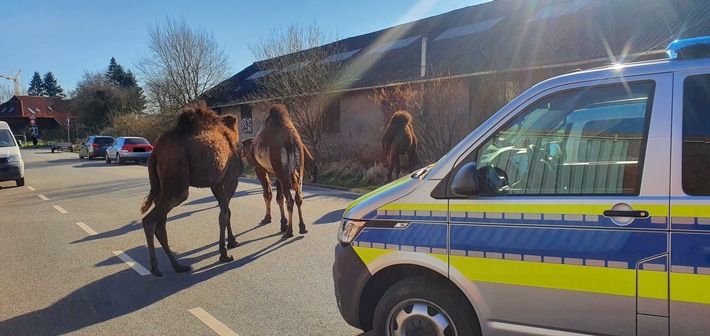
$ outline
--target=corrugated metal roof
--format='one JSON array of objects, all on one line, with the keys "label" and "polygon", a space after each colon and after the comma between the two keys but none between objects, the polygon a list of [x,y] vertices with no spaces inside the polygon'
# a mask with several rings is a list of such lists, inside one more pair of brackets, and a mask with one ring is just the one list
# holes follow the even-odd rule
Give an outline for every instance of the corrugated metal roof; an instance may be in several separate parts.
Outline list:
[{"label": "corrugated metal roof", "polygon": [[475,33],[487,31],[504,18],[502,17],[493,19],[469,25],[452,28],[447,30],[432,41],[437,41],[447,39],[464,36]]},{"label": "corrugated metal roof", "polygon": [[[350,51],[325,58],[333,62],[344,62],[346,66],[338,76],[338,87],[332,90],[350,90],[420,80],[421,47],[415,41],[425,36],[437,41],[428,45],[427,72],[430,76],[456,76],[501,70],[560,67],[564,64],[583,64],[587,61],[589,67],[617,61],[632,61],[627,55],[663,50],[674,39],[710,35],[710,0],[537,0],[496,0],[368,34],[351,37],[335,42],[341,50]],[[206,93],[208,106],[225,106],[245,102],[258,87],[251,79],[264,76],[270,67],[268,60],[253,64]],[[377,45],[385,36],[406,36],[406,38]],[[397,52],[381,52],[397,47]],[[485,30],[487,22],[496,22]],[[368,50],[381,51],[373,53],[359,52]],[[299,54],[295,59],[304,60]],[[477,32],[464,34],[467,30]],[[531,22],[532,17],[540,18]],[[329,45],[322,48],[333,48]]]},{"label": "corrugated metal roof", "polygon": [[577,0],[566,3],[562,3],[546,7],[541,9],[534,15],[529,19],[529,22],[544,20],[575,13],[583,9],[591,4],[593,0]]}]

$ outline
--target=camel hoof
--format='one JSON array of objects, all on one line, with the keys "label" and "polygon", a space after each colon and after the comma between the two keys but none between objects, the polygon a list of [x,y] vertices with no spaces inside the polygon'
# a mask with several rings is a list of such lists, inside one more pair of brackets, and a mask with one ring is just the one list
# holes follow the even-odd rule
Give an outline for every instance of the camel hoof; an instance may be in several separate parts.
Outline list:
[{"label": "camel hoof", "polygon": [[151,272],[151,274],[157,277],[163,277],[162,271],[161,273],[158,269],[153,269],[149,272]]},{"label": "camel hoof", "polygon": [[175,267],[175,271],[178,273],[182,273],[190,271],[191,268],[189,266],[177,265],[179,266]]},{"label": "camel hoof", "polygon": [[228,242],[227,244],[227,248],[230,249],[235,248],[241,245],[235,240],[232,242]]},{"label": "camel hoof", "polygon": [[235,259],[231,256],[226,255],[220,256],[219,262],[230,262],[234,260]]},{"label": "camel hoof", "polygon": [[265,219],[261,219],[263,220],[258,224],[262,225],[269,224],[271,223],[271,219],[268,219],[268,221],[265,217]]},{"label": "camel hoof", "polygon": [[287,239],[293,237],[293,233],[291,232],[287,232],[282,235],[282,239]]},{"label": "camel hoof", "polygon": [[300,234],[305,234],[309,232],[305,229],[305,228],[301,228],[299,231]]},{"label": "camel hoof", "polygon": [[288,226],[282,225],[280,229],[281,232],[285,232],[287,231],[287,227]]}]

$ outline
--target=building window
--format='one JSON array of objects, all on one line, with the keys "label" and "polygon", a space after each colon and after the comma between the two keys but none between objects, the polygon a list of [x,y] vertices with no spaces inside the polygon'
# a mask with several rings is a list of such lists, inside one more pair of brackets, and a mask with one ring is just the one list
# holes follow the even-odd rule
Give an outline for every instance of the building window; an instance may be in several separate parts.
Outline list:
[{"label": "building window", "polygon": [[340,133],[340,103],[339,99],[336,99],[328,104],[323,112],[323,129],[324,133]]},{"label": "building window", "polygon": [[248,105],[241,105],[240,131],[240,132],[248,134],[252,134],[253,132],[252,106]]}]

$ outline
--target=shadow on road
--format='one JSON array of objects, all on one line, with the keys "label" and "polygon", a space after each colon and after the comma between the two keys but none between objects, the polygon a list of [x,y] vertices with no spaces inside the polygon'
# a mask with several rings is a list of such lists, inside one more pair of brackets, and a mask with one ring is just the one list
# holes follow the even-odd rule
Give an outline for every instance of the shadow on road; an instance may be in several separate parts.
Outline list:
[{"label": "shadow on road", "polygon": [[340,209],[332,211],[330,213],[326,214],[314,222],[315,225],[330,224],[335,224],[339,223],[342,218],[344,211],[344,209]]},{"label": "shadow on road", "polygon": [[[162,279],[150,275],[142,277],[129,268],[89,284],[76,290],[48,307],[11,318],[0,323],[0,335],[63,335],[134,312],[149,306],[183,290],[227,272],[240,268],[276,250],[299,241],[303,236],[287,240],[279,240],[258,251],[229,263],[215,263],[187,273],[174,273],[163,253],[158,251],[161,266],[165,275]],[[217,251],[190,258],[185,256],[200,252],[217,244],[210,245],[178,255],[182,263],[191,264],[209,257],[216,257]],[[131,249],[125,253],[138,260],[146,259],[147,252],[145,247]],[[118,258],[112,257],[96,265],[98,267],[122,263]]]},{"label": "shadow on road", "polygon": [[80,243],[102,239],[110,238],[119,236],[138,230],[142,230],[142,224],[138,221],[135,220],[130,223],[125,225],[124,226],[110,231],[98,233],[94,235],[87,236],[81,239],[71,242],[71,244],[75,244]]}]

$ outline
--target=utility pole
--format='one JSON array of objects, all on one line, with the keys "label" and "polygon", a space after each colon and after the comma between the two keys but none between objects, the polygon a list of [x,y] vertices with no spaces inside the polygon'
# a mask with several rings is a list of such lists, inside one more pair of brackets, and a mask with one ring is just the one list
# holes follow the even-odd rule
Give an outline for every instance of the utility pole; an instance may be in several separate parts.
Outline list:
[{"label": "utility pole", "polygon": [[18,70],[17,75],[16,73],[15,77],[11,77],[3,75],[0,74],[0,78],[4,78],[15,81],[14,82],[14,94],[17,96],[21,95],[20,94],[20,86],[19,79],[18,79],[21,72],[21,70]]}]

